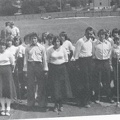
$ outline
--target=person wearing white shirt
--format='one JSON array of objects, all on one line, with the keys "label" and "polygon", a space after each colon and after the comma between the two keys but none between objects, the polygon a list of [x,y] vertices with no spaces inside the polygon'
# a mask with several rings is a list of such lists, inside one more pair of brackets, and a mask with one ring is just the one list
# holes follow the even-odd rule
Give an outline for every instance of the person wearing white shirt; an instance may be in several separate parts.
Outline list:
[{"label": "person wearing white shirt", "polygon": [[[113,72],[114,74],[112,75],[114,75],[113,79],[114,85],[113,91],[113,95],[117,95],[115,94],[119,91],[120,92],[120,84],[118,83],[120,80],[120,73],[119,75],[120,71],[120,38],[116,37],[114,40],[114,45],[113,45],[111,57],[112,61]],[[118,78],[118,82],[117,80]],[[117,86],[118,84],[119,86]]]},{"label": "person wearing white shirt", "polygon": [[49,72],[50,76],[49,80],[50,78],[52,83],[51,85],[52,85],[51,89],[52,93],[51,94],[53,95],[51,95],[54,100],[55,105],[54,107],[54,111],[57,112],[59,111],[57,110],[63,111],[63,104],[62,106],[63,99],[67,97],[70,98],[72,97],[72,95],[70,83],[68,78],[68,74],[66,69],[66,65],[65,65],[68,60],[67,52],[63,46],[62,47],[62,42],[60,38],[61,37],[55,36],[53,40],[53,46],[48,50],[47,51],[47,59],[49,66]]},{"label": "person wearing white shirt", "polygon": [[78,65],[80,70],[79,71],[80,73],[79,74],[80,80],[77,82],[81,82],[81,83],[83,87],[83,95],[82,93],[80,98],[79,96],[79,98],[81,102],[81,105],[88,108],[89,106],[90,108],[90,104],[89,104],[92,91],[91,90],[92,73],[92,44],[93,40],[92,39],[93,35],[94,31],[93,33],[93,28],[89,27],[87,28],[86,28],[84,37],[80,38],[77,42],[75,48],[74,57],[76,61],[77,67]]},{"label": "person wearing white shirt", "polygon": [[31,36],[29,34],[24,36],[24,40],[22,44],[18,46],[17,52],[16,55],[16,63],[18,78],[19,82],[18,80],[20,87],[19,93],[20,91],[19,98],[21,99],[25,99],[26,98],[27,88],[27,77],[25,75],[25,71],[23,70],[24,62],[25,51],[26,47],[30,44],[29,36]]},{"label": "person wearing white shirt", "polygon": [[110,84],[111,80],[110,82],[111,63],[110,59],[112,47],[110,42],[105,39],[106,31],[107,30],[101,29],[98,32],[98,38],[99,36],[98,40],[94,43],[93,48],[93,59],[95,59],[95,84],[96,82],[95,87],[95,100],[96,102],[100,102],[100,98],[99,96],[101,95],[99,91],[100,91],[101,86],[100,85],[101,82],[102,84],[105,89],[106,93],[107,101],[112,103],[113,102],[114,102],[111,97],[111,91]]},{"label": "person wearing white shirt", "polygon": [[[12,75],[12,71],[14,67],[14,63],[13,56],[7,49],[6,51],[6,43],[4,42],[0,42],[0,102],[2,107],[1,110],[1,115],[5,115],[10,116],[10,106],[12,101],[10,101],[16,98],[16,92],[14,83]],[[7,106],[6,108],[5,106],[5,102]]]},{"label": "person wearing white shirt", "polygon": [[20,32],[19,28],[14,25],[14,22],[10,22],[11,34],[12,39],[13,38],[19,36],[20,36]]}]

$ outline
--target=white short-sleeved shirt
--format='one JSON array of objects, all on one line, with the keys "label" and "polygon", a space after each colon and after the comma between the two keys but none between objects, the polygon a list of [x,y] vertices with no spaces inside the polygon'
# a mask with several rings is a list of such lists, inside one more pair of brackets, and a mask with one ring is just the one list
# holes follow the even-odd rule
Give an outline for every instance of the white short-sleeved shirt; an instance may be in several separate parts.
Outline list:
[{"label": "white short-sleeved shirt", "polygon": [[61,64],[67,62],[68,62],[68,57],[67,52],[63,46],[60,46],[59,48],[55,50],[52,46],[51,48],[47,50],[47,57],[48,63],[57,64]]},{"label": "white short-sleeved shirt", "polygon": [[68,55],[69,53],[70,55],[70,50],[74,51],[73,50],[73,46],[72,43],[68,40],[67,40],[63,42],[62,46],[66,49]]},{"label": "white short-sleeved shirt", "polygon": [[2,53],[0,53],[0,66],[7,65],[11,65],[9,64],[14,65],[14,59],[12,54],[7,50],[6,50]]}]

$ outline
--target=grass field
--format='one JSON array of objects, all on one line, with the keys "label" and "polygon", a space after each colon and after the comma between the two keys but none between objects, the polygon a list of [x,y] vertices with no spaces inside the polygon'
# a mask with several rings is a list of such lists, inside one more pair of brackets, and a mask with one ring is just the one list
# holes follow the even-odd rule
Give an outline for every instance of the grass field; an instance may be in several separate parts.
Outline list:
[{"label": "grass field", "polygon": [[[119,29],[120,29],[120,17],[116,16],[118,17],[100,17],[94,18],[96,17],[86,18],[78,18],[60,19],[50,19],[46,20],[38,19],[29,19],[13,20],[11,21],[15,21],[15,25],[19,27],[21,34],[22,38],[28,33],[33,32],[37,32],[40,37],[42,33],[48,31],[56,35],[57,35],[62,31],[66,31],[66,32],[73,43],[76,43],[77,40],[84,35],[84,30],[85,32],[86,27],[90,26],[94,28],[96,32],[100,29],[102,28],[106,28],[111,30],[116,27]],[[0,28],[1,30],[4,26],[5,21],[1,20],[0,23],[1,28]]]}]

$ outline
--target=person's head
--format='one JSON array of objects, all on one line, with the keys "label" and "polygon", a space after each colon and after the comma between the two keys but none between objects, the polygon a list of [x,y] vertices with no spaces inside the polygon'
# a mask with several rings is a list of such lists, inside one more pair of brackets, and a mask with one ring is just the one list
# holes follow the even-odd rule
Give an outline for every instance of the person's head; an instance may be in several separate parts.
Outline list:
[{"label": "person's head", "polygon": [[54,47],[59,48],[63,43],[60,37],[58,36],[54,36],[52,43],[54,46]]},{"label": "person's head", "polygon": [[48,40],[48,45],[52,45],[52,43],[54,36],[52,33],[49,33],[46,38],[47,42]]},{"label": "person's head", "polygon": [[13,41],[13,45],[16,46],[18,46],[22,44],[22,39],[19,37],[14,37]]},{"label": "person's head", "polygon": [[14,22],[12,20],[10,23],[10,27],[13,28],[14,24]]},{"label": "person's head", "polygon": [[38,37],[37,33],[34,32],[30,34],[30,42],[32,45],[36,45],[38,41],[39,37]]},{"label": "person's head", "polygon": [[10,22],[5,22],[5,26],[8,27],[6,26],[10,26]]},{"label": "person's head", "polygon": [[11,47],[13,44],[13,38],[12,37],[8,37],[6,40],[6,43],[7,47]]},{"label": "person's head", "polygon": [[100,41],[103,41],[105,38],[106,34],[106,30],[104,29],[100,29],[97,34],[97,36],[98,36]]},{"label": "person's head", "polygon": [[25,35],[23,39],[25,44],[27,45],[30,44],[30,34],[26,34],[28,35]]},{"label": "person's head", "polygon": [[3,53],[5,51],[6,47],[6,42],[2,41],[0,41],[0,52]]},{"label": "person's head", "polygon": [[118,28],[114,28],[112,31],[112,36],[113,38],[118,37],[119,37],[119,32]]},{"label": "person's head", "polygon": [[49,33],[50,32],[46,32],[42,33],[42,40],[41,43],[42,41],[45,45],[46,41],[46,38]]},{"label": "person's head", "polygon": [[59,34],[59,35],[63,41],[68,40],[68,38],[66,32],[65,33],[64,31]]},{"label": "person's head", "polygon": [[110,36],[111,38],[111,31],[108,29],[106,29],[106,33],[105,37],[107,40]]},{"label": "person's head", "polygon": [[93,38],[93,36],[94,32],[92,27],[88,27],[85,31],[85,35],[87,39]]},{"label": "person's head", "polygon": [[113,39],[115,44],[118,45],[120,45],[120,37],[116,37]]}]

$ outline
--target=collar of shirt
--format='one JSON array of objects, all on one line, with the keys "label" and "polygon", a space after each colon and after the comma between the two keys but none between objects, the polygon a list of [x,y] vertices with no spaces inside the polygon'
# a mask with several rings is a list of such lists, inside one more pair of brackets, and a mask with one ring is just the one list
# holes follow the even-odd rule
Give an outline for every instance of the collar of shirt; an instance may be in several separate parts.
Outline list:
[{"label": "collar of shirt", "polygon": [[87,37],[85,35],[83,38],[84,43],[85,42],[86,42],[90,40],[92,43],[92,41],[91,37],[90,39],[85,38]]},{"label": "collar of shirt", "polygon": [[104,39],[102,43],[99,39],[97,43],[98,44],[102,44],[103,43],[107,44],[107,41]]},{"label": "collar of shirt", "polygon": [[37,46],[39,46],[39,43],[38,43],[34,44],[35,45],[31,44],[30,47]]}]

